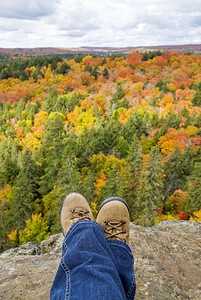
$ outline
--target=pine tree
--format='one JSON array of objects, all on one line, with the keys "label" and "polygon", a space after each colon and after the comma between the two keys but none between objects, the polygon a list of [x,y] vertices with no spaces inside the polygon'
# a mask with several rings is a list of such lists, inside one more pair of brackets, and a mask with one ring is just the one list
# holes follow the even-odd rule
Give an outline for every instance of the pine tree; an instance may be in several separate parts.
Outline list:
[{"label": "pine tree", "polygon": [[165,194],[166,198],[172,194],[174,193],[174,191],[183,187],[187,180],[187,178],[190,174],[193,168],[194,157],[194,153],[192,149],[188,147],[185,151],[181,152],[179,148],[177,147],[173,153],[169,155],[164,165],[164,169],[166,177],[165,178]]},{"label": "pine tree", "polygon": [[20,172],[18,176],[16,181],[16,185],[12,188],[12,192],[9,198],[10,213],[11,221],[17,228],[23,228],[25,224],[25,220],[29,218],[34,211],[35,209],[34,200],[34,196],[32,192],[32,187],[28,184],[26,176],[22,173]]},{"label": "pine tree", "polygon": [[127,196],[128,202],[130,209],[132,218],[136,217],[136,207],[137,191],[139,184],[139,180],[141,172],[142,166],[142,151],[141,146],[139,140],[135,137],[131,145],[129,153],[126,160],[127,161],[128,169],[128,180],[127,184],[129,185],[128,188]]},{"label": "pine tree", "polygon": [[128,143],[123,136],[119,136],[116,141],[117,145],[116,143],[115,149],[118,153],[119,152],[122,158],[127,156],[128,152],[129,152],[129,148],[130,148]]},{"label": "pine tree", "polygon": [[192,173],[189,178],[189,197],[187,200],[187,206],[186,208],[189,214],[193,214],[192,213],[201,209],[201,162],[196,162]]},{"label": "pine tree", "polygon": [[13,246],[14,248],[19,246],[20,241],[19,238],[20,238],[19,229],[17,229],[16,232],[15,238]]},{"label": "pine tree", "polygon": [[90,169],[89,169],[86,176],[85,177],[83,185],[83,189],[82,193],[85,197],[89,203],[94,202],[95,202],[96,196],[95,189],[96,179],[95,181],[95,176],[94,172]]},{"label": "pine tree", "polygon": [[92,77],[93,75],[96,81],[97,80],[99,72],[98,71],[98,66],[95,66],[91,73]]},{"label": "pine tree", "polygon": [[44,103],[43,107],[42,105],[42,110],[44,110],[48,112],[48,114],[54,111],[54,107],[56,103],[57,97],[57,92],[54,87],[51,87],[49,92],[49,96],[48,97]]},{"label": "pine tree", "polygon": [[25,224],[25,220],[29,219],[35,210],[35,202],[34,202],[37,192],[37,182],[36,165],[34,161],[32,160],[29,152],[25,151],[24,155],[22,156],[21,161],[20,171],[16,179],[11,193],[9,197],[9,204],[10,210],[9,214],[11,218],[11,223],[13,223],[15,227],[20,229],[24,227]]},{"label": "pine tree", "polygon": [[127,139],[128,142],[132,140],[136,135],[139,139],[143,134],[146,134],[146,125],[144,121],[142,116],[136,112],[134,112],[128,120],[124,126],[123,131],[123,135],[125,139]]},{"label": "pine tree", "polygon": [[17,144],[12,137],[9,136],[7,140],[1,140],[0,143],[0,187],[2,184],[2,186],[6,183],[13,185],[16,178],[19,173],[19,168],[17,164],[18,150],[19,152]]},{"label": "pine tree", "polygon": [[193,105],[197,106],[201,106],[201,90],[197,90],[192,100]]},{"label": "pine tree", "polygon": [[7,235],[12,229],[12,227],[9,221],[8,209],[8,205],[1,199],[0,200],[0,235],[0,253],[6,249],[8,245],[7,244],[7,240],[8,236]]},{"label": "pine tree", "polygon": [[54,186],[50,192],[43,197],[42,201],[44,209],[44,215],[47,220],[47,224],[49,229],[52,233],[56,233],[60,231],[60,228],[58,218],[60,206],[63,198],[68,194],[72,192],[77,192],[83,194],[85,197],[83,186],[82,178],[78,170],[77,170],[74,158],[68,157],[61,161],[61,166],[56,177],[55,181]]},{"label": "pine tree", "polygon": [[122,85],[118,85],[116,92],[114,93],[112,98],[112,102],[116,103],[117,101],[122,99],[124,97],[125,93],[123,90]]},{"label": "pine tree", "polygon": [[109,77],[109,73],[107,68],[105,67],[103,71],[103,75],[105,78],[106,79],[110,78]]},{"label": "pine tree", "polygon": [[148,162],[143,169],[140,176],[139,183],[140,185],[138,190],[137,205],[137,210],[140,223],[147,225],[153,225],[154,219],[155,214],[156,216],[156,209],[162,206],[164,187],[162,166],[160,158],[160,154],[157,148],[153,148],[150,154],[150,158],[149,158]]},{"label": "pine tree", "polygon": [[42,144],[38,152],[42,157],[38,158],[42,162],[42,166],[44,170],[44,175],[42,175],[40,182],[40,188],[39,190],[41,194],[47,194],[54,186],[56,181],[57,175],[61,167],[61,162],[64,145],[63,140],[65,136],[64,134],[63,121],[58,114],[54,114],[53,118],[49,118],[45,126],[45,133],[43,137]]},{"label": "pine tree", "polygon": [[81,174],[79,172],[76,167],[75,161],[72,157],[68,157],[60,163],[62,164],[61,168],[60,168],[58,173],[57,180],[55,183],[55,184],[64,194],[74,192],[78,192],[82,193],[82,189],[83,185]]}]

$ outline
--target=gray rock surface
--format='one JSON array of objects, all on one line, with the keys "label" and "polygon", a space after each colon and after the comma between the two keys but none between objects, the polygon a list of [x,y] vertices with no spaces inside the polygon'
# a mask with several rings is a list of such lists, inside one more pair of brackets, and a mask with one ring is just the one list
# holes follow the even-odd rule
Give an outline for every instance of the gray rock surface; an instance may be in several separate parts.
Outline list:
[{"label": "gray rock surface", "polygon": [[[201,222],[179,221],[164,221],[151,228],[144,228],[131,223],[130,226],[130,245],[135,258],[135,270],[137,286],[137,290],[135,300],[167,300],[180,299],[201,300],[201,274],[200,270],[201,252]],[[51,236],[40,244],[28,243],[18,248],[7,250],[0,255],[0,299],[7,300],[14,299],[49,299],[49,294],[52,283],[58,267],[61,255],[61,249],[63,238],[61,233],[53,236]]]}]

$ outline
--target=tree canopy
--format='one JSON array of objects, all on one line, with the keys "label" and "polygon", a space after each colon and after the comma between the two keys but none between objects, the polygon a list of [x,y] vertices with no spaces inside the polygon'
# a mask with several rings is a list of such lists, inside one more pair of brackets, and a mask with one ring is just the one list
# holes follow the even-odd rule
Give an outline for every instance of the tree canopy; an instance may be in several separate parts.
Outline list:
[{"label": "tree canopy", "polygon": [[72,191],[80,192],[87,198],[95,216],[103,198],[114,195],[124,197],[129,204],[132,221],[144,226],[150,226],[163,220],[199,219],[201,206],[200,197],[201,126],[201,56],[194,54],[189,55],[173,52],[150,52],[142,54],[137,52],[126,55],[97,56],[83,55],[66,58],[58,56],[25,58],[0,58],[0,216],[2,221],[0,227],[1,251],[15,245],[16,246],[30,240],[36,241],[59,231],[58,213],[61,201],[66,194]]}]

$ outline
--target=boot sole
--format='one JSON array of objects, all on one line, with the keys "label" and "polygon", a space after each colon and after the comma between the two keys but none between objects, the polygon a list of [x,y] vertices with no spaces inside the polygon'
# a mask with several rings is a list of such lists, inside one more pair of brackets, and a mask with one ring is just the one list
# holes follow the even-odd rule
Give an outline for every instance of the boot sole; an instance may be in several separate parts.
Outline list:
[{"label": "boot sole", "polygon": [[103,206],[107,203],[113,201],[119,201],[123,203],[127,208],[130,215],[130,213],[129,208],[127,203],[124,199],[120,197],[117,197],[113,196],[115,197],[110,197],[104,200],[101,205],[99,209],[99,212]]}]

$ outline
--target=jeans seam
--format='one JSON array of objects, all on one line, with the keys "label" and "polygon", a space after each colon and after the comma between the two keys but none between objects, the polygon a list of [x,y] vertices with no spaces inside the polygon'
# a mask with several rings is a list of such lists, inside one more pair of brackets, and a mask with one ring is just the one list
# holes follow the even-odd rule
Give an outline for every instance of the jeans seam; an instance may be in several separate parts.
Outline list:
[{"label": "jeans seam", "polygon": [[64,243],[63,244],[66,251],[68,250],[68,246]]},{"label": "jeans seam", "polygon": [[121,247],[125,249],[131,257],[132,261],[133,260],[132,253],[133,252],[131,252],[127,249],[128,248],[124,246],[119,244],[113,243],[110,242],[109,245],[113,245]]},{"label": "jeans seam", "polygon": [[65,300],[68,299],[69,299],[70,295],[70,271],[68,267],[66,265],[63,259],[63,256],[61,260],[61,265],[65,273],[66,277],[66,287],[65,296]]},{"label": "jeans seam", "polygon": [[126,295],[127,300],[128,298],[131,294],[135,286],[135,277],[132,282],[131,286],[127,294]]},{"label": "jeans seam", "polygon": [[[132,280],[131,286],[127,294],[126,293],[126,298],[128,298],[131,294],[136,284],[135,276],[134,274],[133,282]],[[134,264],[133,266],[133,275],[134,273]]]}]

